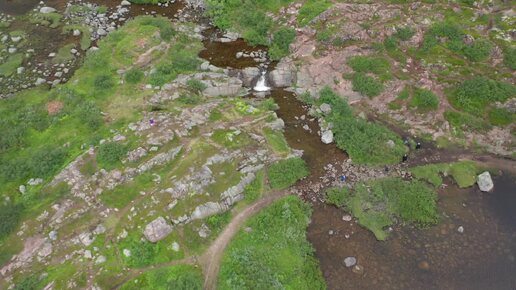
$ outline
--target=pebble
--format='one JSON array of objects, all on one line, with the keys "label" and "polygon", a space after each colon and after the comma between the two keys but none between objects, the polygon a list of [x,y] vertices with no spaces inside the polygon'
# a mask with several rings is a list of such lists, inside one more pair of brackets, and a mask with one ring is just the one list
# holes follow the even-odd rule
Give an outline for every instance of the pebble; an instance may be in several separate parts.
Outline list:
[{"label": "pebble", "polygon": [[459,226],[457,229],[458,232],[462,234],[463,232],[464,234],[464,227],[463,226]]},{"label": "pebble", "polygon": [[342,218],[342,220],[348,222],[352,220],[352,216],[350,215],[344,215]]}]

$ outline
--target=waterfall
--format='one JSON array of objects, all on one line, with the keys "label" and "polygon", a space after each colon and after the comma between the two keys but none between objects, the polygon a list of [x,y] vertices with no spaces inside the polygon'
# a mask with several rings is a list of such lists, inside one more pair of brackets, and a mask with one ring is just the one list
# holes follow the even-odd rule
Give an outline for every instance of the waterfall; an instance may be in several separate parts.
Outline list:
[{"label": "waterfall", "polygon": [[262,70],[261,75],[253,89],[254,91],[261,92],[269,91],[271,88],[267,86],[266,82],[266,78],[265,76],[266,72]]}]

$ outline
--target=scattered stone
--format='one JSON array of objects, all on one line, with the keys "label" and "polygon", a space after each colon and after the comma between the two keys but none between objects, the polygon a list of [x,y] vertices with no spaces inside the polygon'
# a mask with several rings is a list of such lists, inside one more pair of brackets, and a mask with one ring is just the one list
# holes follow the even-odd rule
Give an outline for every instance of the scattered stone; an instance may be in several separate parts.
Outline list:
[{"label": "scattered stone", "polygon": [[491,177],[490,173],[487,171],[484,172],[477,176],[477,183],[479,187],[480,190],[484,192],[488,192],[492,190],[494,188],[494,184]]},{"label": "scattered stone", "polygon": [[106,232],[106,228],[101,224],[97,225],[97,226],[94,231],[94,235],[95,234],[97,235],[102,234]]},{"label": "scattered stone", "polygon": [[97,31],[97,35],[102,36],[103,36],[107,35],[107,31],[102,28],[98,28]]},{"label": "scattered stone", "polygon": [[19,192],[23,194],[26,193],[26,189],[25,185],[20,185],[19,188]]},{"label": "scattered stone", "polygon": [[348,222],[352,220],[352,216],[350,215],[344,215],[342,218],[342,220]]},{"label": "scattered stone", "polygon": [[130,6],[131,4],[129,1],[125,0],[123,0],[120,5],[123,6]]},{"label": "scattered stone", "polygon": [[172,250],[176,252],[178,252],[180,250],[180,246],[177,242],[173,242],[172,245]]},{"label": "scattered stone", "polygon": [[458,232],[462,234],[463,232],[464,234],[464,227],[463,226],[459,226],[457,229]]},{"label": "scattered stone", "polygon": [[36,186],[42,183],[43,181],[43,179],[39,178],[32,178],[26,183],[31,186]]},{"label": "scattered stone", "polygon": [[352,271],[353,273],[361,275],[361,273],[362,275],[364,271],[364,267],[359,265],[355,265],[354,267],[353,265]]},{"label": "scattered stone", "polygon": [[355,264],[356,266],[357,260],[355,257],[349,256],[351,257],[346,257],[344,260],[344,262],[345,266],[349,268],[354,266]]},{"label": "scattered stone", "polygon": [[77,29],[74,29],[73,32],[73,36],[80,36],[81,35],[81,31]]},{"label": "scattered stone", "polygon": [[418,268],[422,269],[423,270],[428,270],[430,267],[429,263],[426,261],[422,261],[418,263]]},{"label": "scattered stone", "polygon": [[88,259],[91,259],[93,257],[91,251],[89,250],[85,250],[84,253],[84,257]]},{"label": "scattered stone", "polygon": [[17,52],[17,48],[13,47],[10,47],[8,50],[9,53],[12,54],[16,53]]}]

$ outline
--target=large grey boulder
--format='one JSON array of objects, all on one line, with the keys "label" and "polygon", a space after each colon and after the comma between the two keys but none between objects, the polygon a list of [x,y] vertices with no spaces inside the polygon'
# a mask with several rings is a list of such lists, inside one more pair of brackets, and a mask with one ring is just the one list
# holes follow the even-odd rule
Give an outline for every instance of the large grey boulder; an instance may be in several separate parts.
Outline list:
[{"label": "large grey boulder", "polygon": [[293,85],[296,81],[296,67],[290,59],[286,58],[280,62],[273,71],[270,72],[269,77],[270,84],[274,87],[289,87]]},{"label": "large grey boulder", "polygon": [[259,68],[255,67],[246,67],[248,68],[244,68],[241,72],[241,79],[243,83],[243,85],[247,87],[251,87],[253,86],[253,82],[261,73]]},{"label": "large grey boulder", "polygon": [[207,202],[207,203],[197,206],[193,212],[190,218],[193,220],[201,219],[220,213],[225,211],[227,209],[224,206],[216,202]]},{"label": "large grey boulder", "polygon": [[481,191],[487,192],[491,191],[494,187],[494,184],[491,177],[490,173],[487,171],[486,171],[477,176],[477,183]]},{"label": "large grey boulder", "polygon": [[144,235],[149,241],[154,243],[163,239],[172,231],[172,226],[168,224],[164,218],[160,216],[161,217],[159,217],[148,224],[146,226],[144,231]]}]

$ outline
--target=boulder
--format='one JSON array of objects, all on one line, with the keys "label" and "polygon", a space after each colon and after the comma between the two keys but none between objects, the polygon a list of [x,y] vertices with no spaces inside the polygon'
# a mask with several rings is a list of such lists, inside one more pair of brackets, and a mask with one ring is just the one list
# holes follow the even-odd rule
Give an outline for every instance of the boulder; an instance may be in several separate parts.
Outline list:
[{"label": "boulder", "polygon": [[163,239],[172,231],[172,226],[169,225],[164,218],[160,216],[145,226],[144,235],[149,241],[154,243]]},{"label": "boulder", "polygon": [[253,86],[253,82],[259,75],[260,77],[260,69],[256,67],[246,67],[248,68],[244,68],[241,72],[241,79],[243,83],[244,86],[248,87],[252,87]]},{"label": "boulder", "polygon": [[41,7],[39,11],[40,13],[45,14],[56,12],[56,9],[55,8],[44,6],[46,7]]},{"label": "boulder", "polygon": [[353,267],[357,263],[357,259],[354,257],[346,257],[344,260],[344,262],[345,266],[349,268],[349,267]]},{"label": "boulder", "polygon": [[207,202],[207,203],[197,206],[193,212],[191,216],[191,220],[201,219],[220,213],[224,211],[225,209],[221,204],[214,202]]},{"label": "boulder", "polygon": [[327,115],[327,114],[331,113],[331,109],[332,110],[330,105],[325,103],[324,103],[320,105],[320,109],[323,113]]},{"label": "boulder", "polygon": [[124,0],[121,2],[121,6],[130,6],[131,4],[129,1],[125,0]]},{"label": "boulder", "polygon": [[277,118],[276,120],[268,124],[269,127],[274,130],[280,131],[284,129],[285,125],[284,121],[280,118]]},{"label": "boulder", "polygon": [[479,187],[480,190],[484,192],[488,192],[492,190],[494,188],[494,184],[491,177],[490,173],[487,171],[486,171],[477,176],[477,183]]},{"label": "boulder", "polygon": [[293,85],[296,81],[296,67],[290,59],[287,58],[279,63],[274,70],[270,72],[269,77],[270,84],[274,87],[289,87]]},{"label": "boulder", "polygon": [[324,144],[328,144],[332,143],[334,139],[333,132],[330,130],[326,130],[328,131],[324,131],[321,136],[321,140]]}]

